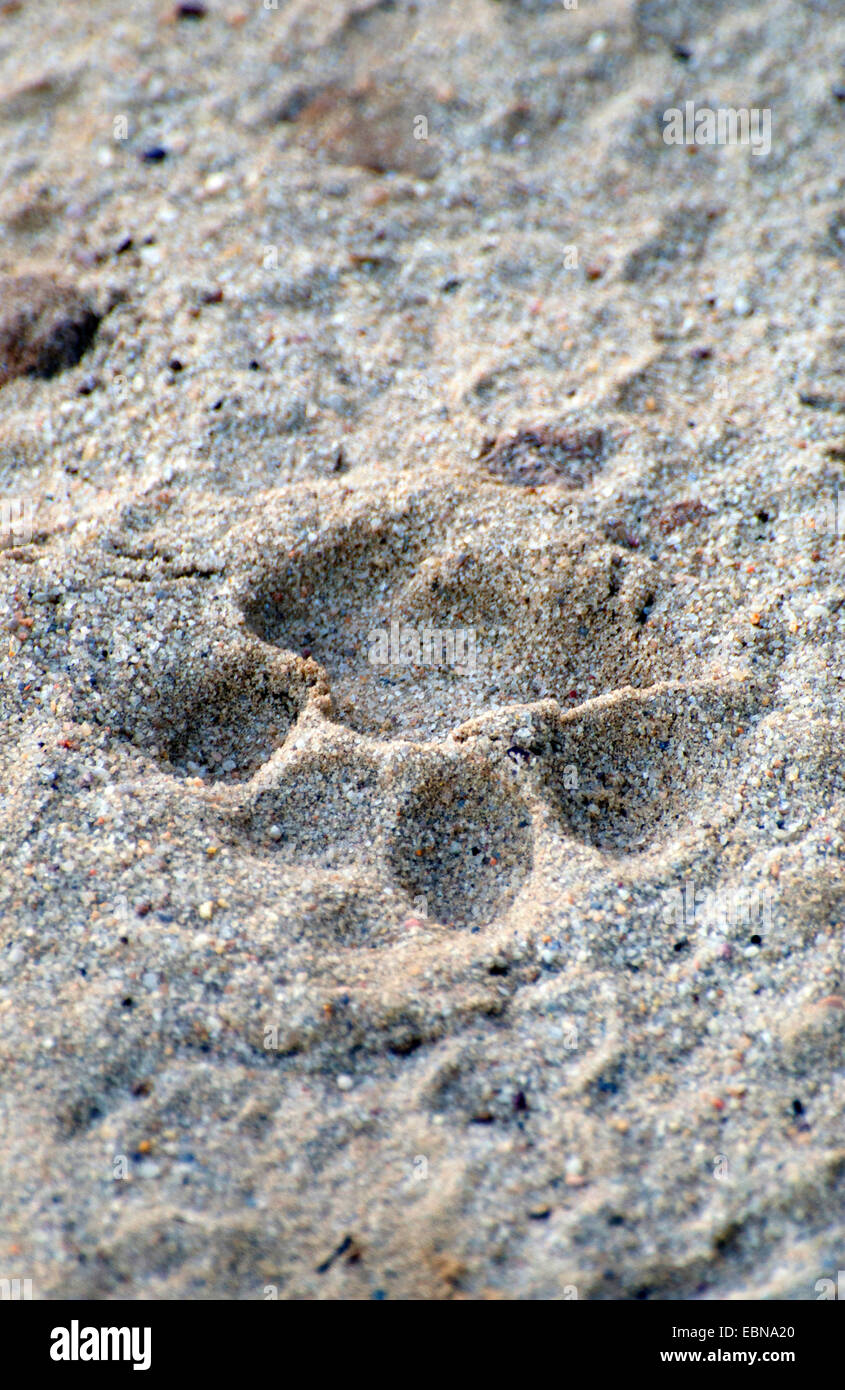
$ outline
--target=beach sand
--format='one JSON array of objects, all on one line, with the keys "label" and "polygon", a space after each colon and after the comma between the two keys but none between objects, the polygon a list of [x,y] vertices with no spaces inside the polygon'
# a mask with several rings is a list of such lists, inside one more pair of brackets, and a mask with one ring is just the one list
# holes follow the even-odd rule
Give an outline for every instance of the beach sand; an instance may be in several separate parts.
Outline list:
[{"label": "beach sand", "polygon": [[[845,1260],[845,789],[842,766],[845,611],[845,18],[838,4],[501,0],[210,0],[206,6],[0,3],[0,600],[3,736],[0,751],[0,1277],[32,1278],[34,1297],[102,1299],[812,1299]],[[770,112],[769,144],[667,144],[664,113],[685,106]]]}]

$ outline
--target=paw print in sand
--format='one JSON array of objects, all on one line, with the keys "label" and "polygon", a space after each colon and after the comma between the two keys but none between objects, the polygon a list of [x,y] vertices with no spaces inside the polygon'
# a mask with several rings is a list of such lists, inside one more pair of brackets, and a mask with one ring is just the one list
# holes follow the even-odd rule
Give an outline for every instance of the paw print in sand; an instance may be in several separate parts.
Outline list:
[{"label": "paw print in sand", "polygon": [[[661,587],[656,565],[605,525],[579,528],[560,491],[541,496],[516,482],[482,481],[470,490],[456,483],[348,488],[341,506],[327,485],[305,524],[295,508],[281,518],[265,503],[261,527],[234,533],[235,579],[225,603],[215,608],[216,638],[200,684],[171,669],[159,679],[149,715],[166,769],[222,785],[214,811],[237,841],[266,864],[315,870],[343,894],[350,869],[383,887],[410,910],[422,902],[431,920],[477,929],[508,912],[537,866],[537,835],[552,835],[608,860],[644,852],[677,834],[723,769],[718,757],[689,766],[684,748],[702,732],[694,726],[726,727],[736,700],[705,678],[695,692],[677,680],[683,666],[668,625],[660,623]],[[555,469],[567,465],[571,450],[556,440]],[[529,725],[534,744],[519,741]],[[508,440],[498,455],[510,459]]]},{"label": "paw print in sand", "polygon": [[603,538],[591,545],[572,524],[570,509],[543,510],[520,490],[503,510],[501,489],[484,482],[471,491],[441,486],[407,491],[391,500],[354,495],[346,512],[319,530],[306,544],[263,543],[261,560],[251,570],[240,601],[246,627],[265,644],[319,663],[331,688],[333,718],[355,731],[377,738],[421,741],[444,737],[451,729],[493,706],[528,702],[547,696],[572,702],[630,683],[644,686],[674,674],[673,652],[642,629],[655,600],[655,576],[652,562]]}]

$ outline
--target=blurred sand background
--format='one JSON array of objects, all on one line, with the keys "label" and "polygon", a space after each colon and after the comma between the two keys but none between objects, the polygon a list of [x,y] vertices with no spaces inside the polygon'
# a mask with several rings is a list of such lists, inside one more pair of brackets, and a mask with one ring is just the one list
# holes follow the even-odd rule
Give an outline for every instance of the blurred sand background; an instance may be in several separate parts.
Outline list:
[{"label": "blurred sand background", "polygon": [[[3,2],[0,12],[0,487],[11,525],[0,538],[2,745],[0,756],[0,1277],[32,1278],[35,1298],[352,1298],[809,1299],[845,1262],[845,1077],[843,693],[845,482],[845,17],[839,3],[485,0],[212,0],[206,5]],[[771,111],[771,148],[666,145],[663,112],[684,103]],[[474,633],[473,666],[372,664],[370,635],[391,627]]]}]

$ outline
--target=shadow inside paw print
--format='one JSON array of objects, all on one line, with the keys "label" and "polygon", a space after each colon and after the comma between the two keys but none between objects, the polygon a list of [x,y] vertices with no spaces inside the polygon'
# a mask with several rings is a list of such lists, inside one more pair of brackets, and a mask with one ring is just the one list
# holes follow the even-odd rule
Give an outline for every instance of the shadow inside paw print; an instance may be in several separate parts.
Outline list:
[{"label": "shadow inside paw print", "polygon": [[234,783],[250,778],[284,741],[305,699],[305,685],[295,663],[285,664],[281,658],[267,660],[246,651],[205,659],[190,656],[161,670],[132,669],[131,690],[118,689],[115,693],[121,712],[113,717],[122,734],[150,753],[171,773]]},{"label": "shadow inside paw print", "polygon": [[669,687],[641,694],[625,691],[585,710],[562,716],[540,774],[542,789],[564,833],[614,856],[642,852],[673,837],[685,825],[697,824],[704,815],[708,795],[717,796],[729,776],[739,742],[754,717],[754,694],[739,687],[714,687],[708,688]]},{"label": "shadow inside paw print", "polygon": [[326,750],[300,755],[283,774],[251,794],[245,808],[234,816],[234,823],[254,848],[279,858],[328,870],[361,869],[375,861],[372,825],[373,815],[383,814],[383,797],[377,769],[360,757]]},{"label": "shadow inside paw print", "polygon": [[427,916],[450,925],[464,926],[485,924],[508,905],[531,870],[533,860],[530,818],[521,797],[484,767],[474,769],[444,759],[443,763],[427,770],[402,799],[388,846],[388,860],[394,880],[414,901],[424,903]]},{"label": "shadow inside paw print", "polygon": [[445,488],[393,509],[370,500],[368,513],[337,518],[308,545],[282,550],[276,563],[263,558],[241,601],[247,627],[264,642],[318,662],[328,675],[335,719],[359,732],[378,737],[426,740],[440,736],[493,706],[529,702],[548,696],[572,704],[629,683],[644,687],[678,672],[674,652],[663,626],[646,626],[661,597],[652,561],[602,536],[587,538],[558,516],[545,521],[546,543],[535,542],[536,509],[529,500],[503,502],[498,484],[451,498]]}]

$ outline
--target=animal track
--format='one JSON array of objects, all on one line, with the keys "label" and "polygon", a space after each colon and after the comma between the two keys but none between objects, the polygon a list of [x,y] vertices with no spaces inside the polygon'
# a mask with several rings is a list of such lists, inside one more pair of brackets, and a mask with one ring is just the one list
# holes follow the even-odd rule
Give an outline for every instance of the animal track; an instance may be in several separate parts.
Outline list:
[{"label": "animal track", "polygon": [[446,759],[425,770],[417,783],[411,787],[398,807],[395,826],[389,838],[388,861],[396,881],[413,898],[423,897],[428,916],[457,925],[475,925],[488,921],[511,900],[530,872],[532,860],[530,817],[519,796],[483,764],[471,771],[465,762]]},{"label": "animal track", "polygon": [[[507,551],[488,539],[505,517],[501,491],[495,484],[480,484],[470,502],[464,493],[409,496],[403,508],[382,508],[378,519],[354,509],[304,548],[280,549],[285,558],[275,563],[263,559],[241,600],[246,626],[264,642],[314,660],[326,669],[336,718],[358,732],[384,738],[426,739],[439,736],[492,706],[533,701],[542,696],[581,700],[627,683],[648,685],[674,674],[675,662],[671,644],[642,631],[657,600],[658,581],[651,561],[603,538],[592,541],[558,513],[546,514],[542,538],[536,541],[537,509],[522,493],[508,498],[508,512],[518,511],[525,530],[517,530]],[[427,502],[427,534],[416,520]]]},{"label": "animal track", "polygon": [[[685,688],[676,686],[653,692],[620,692],[583,710],[565,714],[553,734],[541,774],[542,789],[564,833],[613,855],[639,853],[661,843],[701,813],[701,800],[708,787],[717,787],[728,766],[728,754],[740,731],[735,726],[754,709],[753,694],[730,687]],[[684,750],[694,741],[711,749],[706,763],[699,755],[692,765]]]},{"label": "animal track", "polygon": [[120,715],[112,716],[126,737],[152,753],[168,772],[236,783],[252,776],[284,741],[316,680],[309,681],[305,663],[267,654],[251,643],[245,651],[242,647],[207,655],[185,652],[162,670],[132,666],[127,682],[120,681],[115,692]]},{"label": "animal track", "polygon": [[364,812],[371,816],[380,797],[378,767],[348,751],[329,750],[298,755],[284,773],[273,776],[268,785],[253,793],[237,821],[258,850],[328,869],[344,868],[353,863],[361,867],[372,860],[372,839]]},{"label": "animal track", "polygon": [[[235,587],[226,594],[195,584],[193,613],[176,592],[158,601],[182,606],[190,638],[177,662],[157,671],[146,657],[131,661],[120,699],[123,731],[139,746],[153,746],[165,770],[224,782],[207,807],[233,845],[258,858],[282,886],[294,867],[316,873],[329,897],[309,910],[309,932],[342,945],[385,944],[408,908],[439,924],[478,928],[506,914],[534,869],[537,828],[612,856],[640,854],[676,833],[724,769],[724,734],[743,701],[713,684],[659,685],[676,674],[679,662],[667,625],[660,621],[661,586],[656,564],[595,521],[586,532],[554,500],[544,503],[521,487],[489,482],[467,490],[442,484],[401,488],[389,499],[362,488],[323,526],[312,518],[306,536],[269,523],[243,563],[244,534],[231,533],[239,564]],[[387,895],[376,915],[344,909],[352,870]],[[493,756],[487,735],[501,719],[509,728],[511,762]],[[686,766],[685,745],[712,747],[713,757]],[[426,633],[453,643],[427,650]],[[532,719],[535,737],[515,736]]]}]

